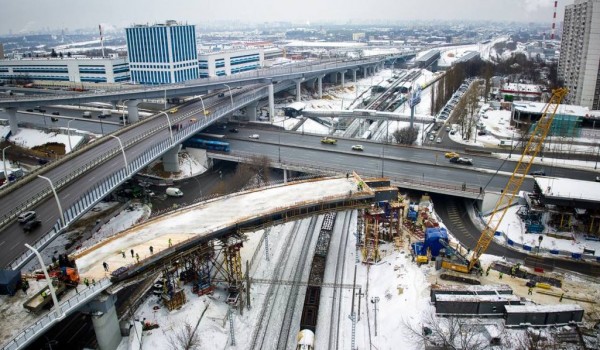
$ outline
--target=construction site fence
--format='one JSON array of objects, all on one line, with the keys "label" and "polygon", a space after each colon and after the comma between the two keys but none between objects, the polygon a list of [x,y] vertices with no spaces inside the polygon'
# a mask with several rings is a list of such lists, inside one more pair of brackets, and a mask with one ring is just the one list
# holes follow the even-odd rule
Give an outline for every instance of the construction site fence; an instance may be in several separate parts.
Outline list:
[{"label": "construction site fence", "polygon": [[[557,249],[549,249],[538,246],[527,244],[518,243],[513,240],[503,231],[495,231],[495,237],[502,237],[506,246],[515,250],[529,254],[536,255],[546,255],[582,261],[600,263],[600,256],[584,253],[580,253]],[[484,228],[487,224],[487,223],[481,214],[477,214]],[[544,234],[535,233],[531,233],[532,236],[539,236]]]}]

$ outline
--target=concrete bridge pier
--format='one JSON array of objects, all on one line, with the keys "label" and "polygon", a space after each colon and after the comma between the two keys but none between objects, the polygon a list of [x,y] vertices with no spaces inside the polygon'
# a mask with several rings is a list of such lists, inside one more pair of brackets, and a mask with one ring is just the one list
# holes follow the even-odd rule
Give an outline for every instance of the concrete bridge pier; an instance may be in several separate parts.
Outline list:
[{"label": "concrete bridge pier", "polygon": [[180,170],[178,158],[178,153],[181,149],[183,145],[179,144],[173,147],[166,152],[162,157],[163,165],[163,170],[169,172],[179,172]]},{"label": "concrete bridge pier", "polygon": [[94,329],[100,350],[114,350],[118,348],[122,338],[118,319],[115,306],[115,303],[117,299],[115,295],[105,295],[107,294],[99,296],[83,307],[81,311],[91,315]]},{"label": "concrete bridge pier", "polygon": [[296,93],[296,101],[299,102],[301,101],[301,83],[305,80],[303,79],[297,79],[296,81],[295,79],[296,89],[295,87]]},{"label": "concrete bridge pier", "polygon": [[110,101],[112,108],[113,109],[117,109],[118,105],[118,102],[120,101],[116,100],[112,100],[114,101]]},{"label": "concrete bridge pier", "polygon": [[344,70],[340,72],[341,76],[341,87],[343,88],[345,84],[345,76],[346,70]]},{"label": "concrete bridge pier", "polygon": [[357,79],[357,70],[359,70],[355,68],[353,69],[352,70],[352,74],[353,74],[352,78],[354,83],[356,83]]},{"label": "concrete bridge pier", "polygon": [[256,121],[257,119],[257,113],[258,101],[256,101],[246,106],[246,114],[249,122],[250,121]]},{"label": "concrete bridge pier", "polygon": [[323,95],[323,86],[322,82],[324,77],[324,75],[320,75],[322,76],[318,76],[317,80],[318,88],[318,93],[319,99],[322,99]]},{"label": "concrete bridge pier", "polygon": [[283,173],[284,183],[285,183],[289,182],[287,181],[288,175],[288,171],[285,169],[283,169]]},{"label": "concrete bridge pier", "polygon": [[7,114],[8,114],[9,120],[10,130],[13,136],[14,135],[18,132],[18,122],[16,116],[17,108],[11,107],[5,109]]},{"label": "concrete bridge pier", "polygon": [[362,67],[363,71],[363,78],[369,77],[368,76],[368,67],[364,66]]},{"label": "concrete bridge pier", "polygon": [[337,84],[337,77],[338,73],[336,72],[334,72],[329,74],[329,81],[333,84]]},{"label": "concrete bridge pier", "polygon": [[134,100],[130,100],[126,102],[128,113],[128,123],[133,123],[139,121],[139,116],[138,105],[141,101],[136,99]]},{"label": "concrete bridge pier", "polygon": [[268,89],[269,99],[268,97],[269,103],[269,115],[270,121],[272,121],[274,117],[275,112],[274,109],[274,87],[272,81],[270,85],[269,83]]}]

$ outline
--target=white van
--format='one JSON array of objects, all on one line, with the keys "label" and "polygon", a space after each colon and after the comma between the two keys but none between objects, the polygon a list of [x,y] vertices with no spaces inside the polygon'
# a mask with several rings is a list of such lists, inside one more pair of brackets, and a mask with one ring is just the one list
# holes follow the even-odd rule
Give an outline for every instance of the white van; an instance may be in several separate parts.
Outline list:
[{"label": "white van", "polygon": [[181,197],[183,196],[183,192],[178,188],[172,187],[170,187],[166,189],[166,193],[168,196],[175,197]]},{"label": "white van", "polygon": [[82,115],[85,118],[91,118],[92,116],[90,111],[84,111]]}]

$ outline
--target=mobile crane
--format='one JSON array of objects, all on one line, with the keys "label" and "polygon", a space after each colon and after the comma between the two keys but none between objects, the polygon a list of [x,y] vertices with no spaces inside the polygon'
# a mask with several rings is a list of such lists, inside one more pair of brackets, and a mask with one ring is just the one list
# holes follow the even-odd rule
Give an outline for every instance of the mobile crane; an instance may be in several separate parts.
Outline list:
[{"label": "mobile crane", "polygon": [[[446,260],[442,260],[442,268],[464,273],[471,273],[473,269],[480,270],[479,261],[480,256],[487,250],[493,239],[494,235],[512,202],[517,194],[532,164],[542,147],[546,137],[551,127],[552,122],[560,104],[563,99],[568,93],[568,89],[564,88],[560,88],[553,91],[551,98],[544,108],[543,113],[540,119],[537,123],[526,144],[515,168],[498,201],[483,230],[475,248],[473,249],[471,257],[463,260],[462,263]],[[495,220],[496,216],[500,219]]]}]

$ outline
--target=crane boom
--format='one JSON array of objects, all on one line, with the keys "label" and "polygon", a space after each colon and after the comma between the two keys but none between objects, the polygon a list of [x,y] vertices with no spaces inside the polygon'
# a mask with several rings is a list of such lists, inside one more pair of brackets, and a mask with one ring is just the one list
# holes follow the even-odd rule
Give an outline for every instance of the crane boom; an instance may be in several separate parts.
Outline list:
[{"label": "crane boom", "polygon": [[514,170],[500,197],[481,234],[468,265],[467,272],[470,272],[478,261],[480,257],[488,248],[501,222],[518,192],[532,164],[542,147],[551,127],[552,122],[561,102],[568,92],[565,87],[554,90],[549,102],[545,106],[541,117],[534,128]]}]

